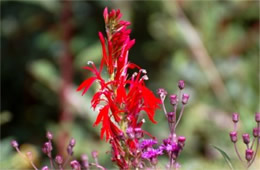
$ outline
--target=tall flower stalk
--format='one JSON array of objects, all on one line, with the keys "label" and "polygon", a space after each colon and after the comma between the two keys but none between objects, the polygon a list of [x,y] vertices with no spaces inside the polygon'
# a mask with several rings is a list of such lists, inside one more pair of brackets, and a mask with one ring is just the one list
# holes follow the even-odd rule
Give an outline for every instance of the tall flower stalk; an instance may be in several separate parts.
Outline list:
[{"label": "tall flower stalk", "polygon": [[[126,169],[140,166],[140,162],[141,154],[138,148],[139,140],[145,132],[141,128],[144,122],[141,115],[142,110],[145,112],[152,123],[157,123],[154,119],[155,110],[159,108],[160,100],[154,95],[152,91],[147,88],[144,81],[148,79],[147,72],[135,64],[129,62],[128,57],[129,51],[134,44],[135,40],[131,40],[130,37],[131,30],[126,27],[130,25],[130,22],[121,20],[122,15],[120,10],[112,10],[110,13],[106,7],[103,14],[104,18],[106,32],[105,36],[99,31],[99,37],[102,47],[102,52],[103,56],[100,65],[99,70],[94,63],[90,61],[88,62],[89,66],[85,66],[84,69],[91,71],[94,75],[86,80],[76,89],[79,91],[83,90],[82,95],[86,93],[92,84],[95,82],[99,83],[100,87],[98,91],[94,95],[91,101],[92,107],[95,111],[98,105],[101,106],[99,113],[93,126],[96,126],[102,123],[101,132],[101,139],[105,134],[107,142],[108,140],[111,145],[112,149],[112,161],[115,161],[120,168]],[[110,78],[106,81],[101,75],[104,65]],[[128,72],[129,68],[137,70],[131,76]]]}]

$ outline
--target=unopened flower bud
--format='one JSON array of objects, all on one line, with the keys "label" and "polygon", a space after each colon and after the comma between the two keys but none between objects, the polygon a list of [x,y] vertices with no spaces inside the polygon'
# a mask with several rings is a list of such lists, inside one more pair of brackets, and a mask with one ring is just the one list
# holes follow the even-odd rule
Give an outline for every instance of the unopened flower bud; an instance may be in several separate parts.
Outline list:
[{"label": "unopened flower bud", "polygon": [[179,89],[181,90],[185,88],[185,84],[184,80],[179,80],[178,85]]},{"label": "unopened flower bud", "polygon": [[160,87],[157,91],[158,96],[159,95],[162,100],[164,100],[167,94],[167,91],[165,89],[161,88]]},{"label": "unopened flower bud", "polygon": [[45,142],[42,148],[43,153],[48,154],[52,151],[52,144],[49,142]]},{"label": "unopened flower bud", "polygon": [[254,137],[258,137],[259,133],[259,129],[256,127],[257,128],[253,128],[253,135]]},{"label": "unopened flower bud", "polygon": [[233,113],[232,116],[232,120],[235,124],[236,123],[239,121],[239,114],[237,113]]},{"label": "unopened flower bud", "polygon": [[11,146],[15,148],[17,148],[19,145],[17,141],[16,140],[12,140],[11,142]]},{"label": "unopened flower bud", "polygon": [[70,166],[71,166],[73,170],[80,170],[81,168],[79,162],[76,160],[74,160],[70,162]]},{"label": "unopened flower bud", "polygon": [[185,94],[185,92],[182,97],[182,104],[184,105],[188,103],[189,98],[189,94]]},{"label": "unopened flower bud", "polygon": [[96,151],[92,151],[92,153],[91,153],[93,158],[96,159],[98,156],[98,152]]},{"label": "unopened flower bud", "polygon": [[27,152],[26,155],[29,160],[32,160],[33,159],[32,154],[32,152]]},{"label": "unopened flower bud", "polygon": [[250,142],[250,138],[249,134],[244,134],[242,135],[243,141],[245,144],[249,144]]},{"label": "unopened flower bud", "polygon": [[53,134],[52,133],[48,131],[46,134],[47,139],[52,140],[53,138]]},{"label": "unopened flower bud", "polygon": [[245,156],[247,161],[250,162],[248,161],[252,160],[254,153],[255,152],[251,149],[247,149],[246,152]]},{"label": "unopened flower bud", "polygon": [[67,149],[67,153],[72,156],[74,152],[73,153],[73,149],[72,146],[68,145]]},{"label": "unopened flower bud", "polygon": [[151,164],[153,165],[157,165],[158,161],[157,157],[152,157],[151,160]]},{"label": "unopened flower bud", "polygon": [[175,119],[175,112],[168,112],[167,116],[168,120],[168,122],[173,123],[174,123]]},{"label": "unopened flower bud", "polygon": [[170,95],[170,102],[173,106],[177,104],[178,102],[178,96],[174,94]]},{"label": "unopened flower bud", "polygon": [[63,164],[63,160],[62,156],[58,155],[55,157],[55,162],[59,165]]},{"label": "unopened flower bud", "polygon": [[81,159],[83,168],[88,169],[89,169],[89,165],[88,156],[86,154],[82,154],[84,155],[81,155]]},{"label": "unopened flower bud", "polygon": [[260,121],[260,112],[256,112],[255,116],[255,120],[258,124]]},{"label": "unopened flower bud", "polygon": [[237,141],[237,132],[235,131],[231,132],[230,133],[230,138],[233,143],[236,143]]},{"label": "unopened flower bud", "polygon": [[73,138],[71,138],[69,145],[72,147],[74,147],[76,143],[76,140]]},{"label": "unopened flower bud", "polygon": [[48,166],[44,166],[44,168],[43,166],[41,170],[49,170]]},{"label": "unopened flower bud", "polygon": [[135,136],[138,140],[139,139],[143,137],[143,132],[141,128],[136,128],[134,129],[135,135]]},{"label": "unopened flower bud", "polygon": [[186,139],[184,136],[179,136],[178,139],[178,143],[182,149],[184,147]]}]

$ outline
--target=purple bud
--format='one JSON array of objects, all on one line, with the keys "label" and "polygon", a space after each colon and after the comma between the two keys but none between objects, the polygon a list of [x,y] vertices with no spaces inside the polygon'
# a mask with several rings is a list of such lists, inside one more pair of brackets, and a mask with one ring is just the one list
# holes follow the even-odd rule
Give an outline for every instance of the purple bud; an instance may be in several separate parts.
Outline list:
[{"label": "purple bud", "polygon": [[260,112],[256,112],[255,116],[255,120],[258,124],[260,121]]},{"label": "purple bud", "polygon": [[186,138],[183,136],[179,136],[178,139],[178,143],[181,148],[183,148],[185,144]]},{"label": "purple bud", "polygon": [[185,84],[184,80],[179,80],[178,85],[179,89],[181,90],[185,88]]},{"label": "purple bud", "polygon": [[73,149],[72,146],[68,145],[67,149],[67,153],[72,156],[74,152],[73,153]]},{"label": "purple bud", "polygon": [[117,138],[120,140],[124,140],[125,138],[125,136],[123,132],[122,131],[118,134]]},{"label": "purple bud", "polygon": [[43,153],[48,154],[52,151],[52,144],[49,142],[45,142],[42,148]]},{"label": "purple bud", "polygon": [[74,147],[76,143],[76,140],[73,138],[71,138],[69,145],[72,147]]},{"label": "purple bud", "polygon": [[161,88],[160,87],[157,91],[157,93],[160,97],[160,98],[164,100],[167,94],[167,91],[165,89]]},{"label": "purple bud", "polygon": [[46,138],[49,140],[52,140],[53,138],[53,134],[52,133],[48,131],[46,134]]},{"label": "purple bud", "polygon": [[189,94],[185,94],[185,92],[182,96],[182,104],[184,105],[188,103],[189,98]]},{"label": "purple bud", "polygon": [[167,116],[168,120],[170,123],[174,123],[175,119],[175,112],[168,112]]},{"label": "purple bud", "polygon": [[92,151],[92,154],[91,152],[93,159],[94,157],[94,159],[98,157],[98,152],[96,151]]},{"label": "purple bud", "polygon": [[135,135],[135,136],[138,140],[139,139],[143,137],[143,132],[141,128],[136,128],[134,129]]},{"label": "purple bud", "polygon": [[174,94],[170,95],[170,102],[173,106],[177,104],[178,102],[178,96]]},{"label": "purple bud", "polygon": [[32,154],[32,152],[27,152],[26,155],[29,160],[32,160],[33,159]]},{"label": "purple bud", "polygon": [[257,128],[253,128],[253,135],[254,137],[258,137],[258,128],[256,127]]},{"label": "purple bud", "polygon": [[58,155],[55,157],[55,162],[59,165],[63,164],[63,160],[62,156]]},{"label": "purple bud", "polygon": [[132,127],[130,127],[126,129],[126,133],[127,135],[130,139],[134,139],[135,137],[134,131]]},{"label": "purple bud", "polygon": [[235,131],[231,132],[230,133],[230,138],[233,143],[236,143],[237,141],[237,132]]},{"label": "purple bud", "polygon": [[81,155],[81,159],[83,168],[88,169],[89,169],[89,167],[88,156],[86,154],[82,154],[84,155]]},{"label": "purple bud", "polygon": [[254,153],[255,152],[251,149],[247,149],[245,155],[247,161],[250,162],[248,161],[252,160]]},{"label": "purple bud", "polygon": [[44,168],[43,166],[41,170],[49,170],[48,166],[44,166]]},{"label": "purple bud", "polygon": [[12,140],[11,142],[11,146],[15,148],[17,148],[19,145],[17,141],[16,140]]},{"label": "purple bud", "polygon": [[70,162],[70,164],[73,170],[81,170],[81,168],[79,162],[76,160],[74,160]]},{"label": "purple bud", "polygon": [[233,113],[232,115],[232,119],[234,123],[237,123],[239,120],[239,114],[237,113]]},{"label": "purple bud", "polygon": [[244,134],[242,135],[243,141],[245,144],[249,144],[250,142],[250,138],[249,134]]}]

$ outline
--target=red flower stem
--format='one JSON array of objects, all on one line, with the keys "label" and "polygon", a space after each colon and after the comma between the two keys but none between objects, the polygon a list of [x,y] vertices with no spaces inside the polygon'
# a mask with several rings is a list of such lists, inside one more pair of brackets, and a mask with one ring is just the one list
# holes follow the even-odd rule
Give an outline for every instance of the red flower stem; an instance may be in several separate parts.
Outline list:
[{"label": "red flower stem", "polygon": [[[248,164],[247,168],[249,168],[252,164],[254,161],[258,151],[260,140],[260,136],[257,136],[257,144],[255,152],[253,158],[249,164]],[[258,121],[257,125],[258,131],[260,127],[260,123]],[[258,132],[258,134],[259,134],[259,133]]]},{"label": "red flower stem", "polygon": [[185,105],[182,105],[181,111],[177,121],[174,129],[176,129],[176,128],[180,121],[182,117],[184,110]]},{"label": "red flower stem", "polygon": [[51,169],[55,169],[53,163],[52,155],[51,154],[48,156],[50,161]]}]

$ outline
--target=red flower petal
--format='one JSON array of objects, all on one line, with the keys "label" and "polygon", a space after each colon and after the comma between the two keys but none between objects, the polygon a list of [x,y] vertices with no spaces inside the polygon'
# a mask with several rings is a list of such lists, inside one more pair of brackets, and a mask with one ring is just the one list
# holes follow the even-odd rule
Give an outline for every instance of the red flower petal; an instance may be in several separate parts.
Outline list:
[{"label": "red flower petal", "polygon": [[90,78],[81,83],[79,87],[78,86],[77,91],[81,91],[84,87],[85,88],[83,92],[82,93],[83,96],[88,90],[93,83],[96,79],[96,77],[90,77]]}]

